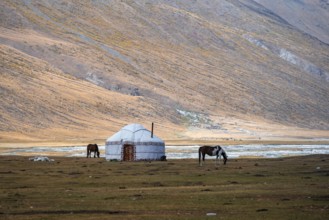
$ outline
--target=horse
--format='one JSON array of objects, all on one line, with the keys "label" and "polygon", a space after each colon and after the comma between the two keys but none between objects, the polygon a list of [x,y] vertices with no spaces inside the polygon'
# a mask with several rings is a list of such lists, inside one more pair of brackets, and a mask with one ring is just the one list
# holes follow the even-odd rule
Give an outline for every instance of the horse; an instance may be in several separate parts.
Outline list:
[{"label": "horse", "polygon": [[[205,156],[206,154],[210,156],[216,156],[216,160],[215,163],[217,165],[219,165],[220,156],[223,156],[224,161],[224,165],[226,164],[227,160],[227,155],[223,148],[222,148],[218,145],[216,146],[201,146],[199,149],[199,165],[202,166],[202,163],[205,159]],[[202,162],[201,160],[201,154],[202,156]]]},{"label": "horse", "polygon": [[91,152],[94,152],[94,159],[96,156],[96,152],[97,154],[98,159],[100,156],[100,154],[99,149],[97,144],[88,144],[87,149],[87,158],[90,157],[91,157]]}]

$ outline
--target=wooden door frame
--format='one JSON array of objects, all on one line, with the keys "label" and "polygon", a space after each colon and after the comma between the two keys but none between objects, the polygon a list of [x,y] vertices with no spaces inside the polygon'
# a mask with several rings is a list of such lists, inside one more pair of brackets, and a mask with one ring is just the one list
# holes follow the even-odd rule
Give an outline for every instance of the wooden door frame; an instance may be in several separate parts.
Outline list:
[{"label": "wooden door frame", "polygon": [[[136,157],[136,154],[135,145],[131,144],[123,144],[122,147],[122,161],[134,161]],[[128,153],[128,157],[127,155]]]}]

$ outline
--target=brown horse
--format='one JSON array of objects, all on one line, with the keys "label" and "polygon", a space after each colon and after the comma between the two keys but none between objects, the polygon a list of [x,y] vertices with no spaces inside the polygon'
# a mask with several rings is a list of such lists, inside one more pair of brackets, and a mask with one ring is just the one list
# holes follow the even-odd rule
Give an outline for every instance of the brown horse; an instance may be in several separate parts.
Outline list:
[{"label": "brown horse", "polygon": [[91,152],[94,152],[94,158],[96,157],[96,153],[98,158],[100,157],[100,154],[99,149],[97,144],[88,144],[87,149],[87,158],[90,157],[91,157]]},{"label": "brown horse", "polygon": [[[202,163],[205,159],[205,156],[206,154],[210,156],[216,156],[216,159],[215,164],[218,165],[219,165],[220,156],[223,156],[224,162],[224,166],[226,163],[227,159],[227,155],[223,148],[222,148],[218,145],[216,146],[201,146],[199,149],[199,165],[202,166]],[[202,156],[202,162],[201,160],[201,154]]]}]

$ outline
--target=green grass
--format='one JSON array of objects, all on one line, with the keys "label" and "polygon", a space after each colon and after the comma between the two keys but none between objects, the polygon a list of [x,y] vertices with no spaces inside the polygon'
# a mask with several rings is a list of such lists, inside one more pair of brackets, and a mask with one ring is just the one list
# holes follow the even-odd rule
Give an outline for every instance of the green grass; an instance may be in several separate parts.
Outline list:
[{"label": "green grass", "polygon": [[[0,219],[109,219],[113,218],[128,219],[273,219],[324,219],[329,217],[329,209],[328,205],[329,197],[329,155],[277,159],[231,159],[226,166],[215,167],[213,159],[208,159],[203,167],[199,167],[196,160],[170,160],[166,162],[107,162],[103,159],[71,158],[55,157],[55,162],[30,162],[27,157],[4,156],[0,157]],[[218,214],[213,217],[206,215],[211,212]]]}]

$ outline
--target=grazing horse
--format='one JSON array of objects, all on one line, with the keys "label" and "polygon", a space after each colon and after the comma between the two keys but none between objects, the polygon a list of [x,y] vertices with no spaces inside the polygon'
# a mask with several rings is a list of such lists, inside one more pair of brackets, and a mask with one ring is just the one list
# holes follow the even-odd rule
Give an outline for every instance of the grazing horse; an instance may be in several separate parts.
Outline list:
[{"label": "grazing horse", "polygon": [[[224,162],[224,166],[226,163],[227,159],[227,155],[223,148],[222,148],[218,145],[216,146],[201,146],[199,149],[199,165],[202,166],[202,163],[205,159],[205,156],[206,154],[210,156],[216,156],[216,159],[215,164],[217,165],[219,164],[220,156],[223,156]],[[202,162],[201,160],[201,154],[202,156]]]},{"label": "grazing horse", "polygon": [[87,158],[90,157],[91,157],[91,152],[94,152],[94,159],[96,156],[96,152],[97,154],[98,159],[100,156],[99,156],[100,154],[99,149],[97,144],[88,144],[87,149]]}]

